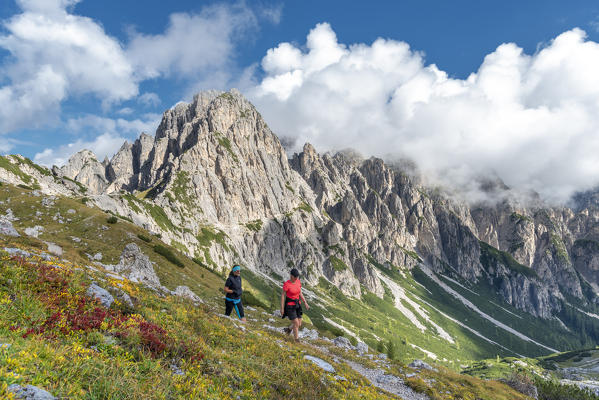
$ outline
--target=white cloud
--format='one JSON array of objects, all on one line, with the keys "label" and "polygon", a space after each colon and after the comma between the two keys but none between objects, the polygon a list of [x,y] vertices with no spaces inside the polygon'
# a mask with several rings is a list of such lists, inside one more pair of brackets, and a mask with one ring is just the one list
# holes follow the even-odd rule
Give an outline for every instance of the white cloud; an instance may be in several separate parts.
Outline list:
[{"label": "white cloud", "polygon": [[23,10],[36,12],[46,14],[50,14],[61,13],[61,11],[76,4],[80,2],[80,0],[17,0],[17,3]]},{"label": "white cloud", "polygon": [[92,140],[88,141],[81,139],[74,142],[64,145],[52,149],[48,148],[34,156],[33,162],[50,167],[54,165],[63,166],[73,154],[83,149],[90,149],[97,157],[101,161],[106,157],[111,158],[120,148],[126,139],[115,134],[109,133],[105,133]]},{"label": "white cloud", "polygon": [[70,119],[66,122],[66,126],[69,131],[77,134],[91,132],[133,135],[136,136],[143,132],[153,134],[160,123],[161,115],[153,113],[143,115],[143,119],[128,120],[121,118],[113,119],[90,114],[77,118]]},{"label": "white cloud", "polygon": [[19,4],[24,11],[3,23],[6,33],[0,37],[0,47],[11,53],[2,66],[2,76],[8,84],[0,88],[0,102],[4,105],[0,111],[0,134],[23,128],[36,128],[52,121],[57,121],[61,102],[71,95],[92,94],[106,102],[115,102],[137,95],[137,85],[133,78],[133,69],[118,41],[108,36],[100,25],[88,18],[70,14],[64,8],[77,2],[73,0],[20,0]]},{"label": "white cloud", "polygon": [[155,107],[161,104],[161,101],[159,97],[156,93],[151,92],[148,92],[144,93],[138,97],[138,102],[142,104],[147,107]]},{"label": "white cloud", "polygon": [[3,154],[8,154],[15,146],[17,144],[16,141],[9,139],[0,136],[0,153]]},{"label": "white cloud", "polygon": [[123,115],[130,115],[134,113],[134,110],[132,108],[128,107],[125,107],[117,111],[118,114]]},{"label": "white cloud", "polygon": [[84,135],[97,134],[93,139],[79,138],[73,142],[53,148],[47,148],[34,156],[34,162],[49,166],[56,165],[63,165],[75,153],[83,149],[88,149],[94,152],[100,161],[106,157],[111,158],[126,140],[136,139],[141,132],[154,133],[162,116],[158,114],[150,113],[144,115],[142,119],[128,120],[120,118],[116,119],[107,118],[89,114],[81,117],[68,120],[65,125],[70,133],[78,135]]},{"label": "white cloud", "polygon": [[283,4],[282,3],[269,7],[264,7],[260,9],[260,15],[274,24],[277,25],[280,23],[282,17],[283,9]]},{"label": "white cloud", "polygon": [[169,23],[164,33],[156,35],[148,35],[134,31],[127,51],[130,58],[136,66],[137,72],[142,79],[179,75],[196,77],[209,70],[212,72],[221,67],[229,68],[234,55],[235,41],[249,30],[257,26],[257,21],[254,13],[242,3],[230,6],[219,4],[205,7],[199,14],[175,13],[170,15]]},{"label": "white cloud", "polygon": [[[73,8],[81,0],[16,0],[22,12],[3,22],[0,31],[0,49],[6,50],[8,55],[0,60],[0,81],[5,83],[0,88],[0,135],[22,129],[36,129],[50,124],[59,125],[61,117],[61,106],[64,101],[75,96],[95,96],[106,110],[115,104],[135,97],[144,106],[158,106],[162,102],[156,93],[144,93],[138,97],[139,83],[147,79],[174,77],[192,82],[189,86],[198,86],[198,80],[204,85],[218,84],[221,88],[231,80],[235,66],[234,57],[237,40],[242,40],[251,29],[257,29],[257,17],[243,2],[235,4],[218,4],[204,7],[199,14],[177,13],[170,16],[165,32],[156,36],[134,32],[127,43],[123,43],[106,33],[100,23],[90,18],[73,14]],[[210,80],[211,75],[217,77],[216,81]]]},{"label": "white cloud", "polygon": [[574,29],[563,33],[532,55],[527,55],[514,43],[503,44],[485,58],[480,68],[466,79],[453,79],[434,65],[425,65],[423,55],[414,51],[404,42],[380,39],[371,44],[355,44],[348,46],[339,43],[329,24],[319,24],[308,34],[306,49],[285,42],[268,51],[262,62],[265,78],[250,91],[250,96],[276,133],[298,139],[297,143],[312,142],[320,151],[352,147],[368,155],[412,158],[433,184],[442,183],[467,192],[468,196],[479,195],[475,181],[484,176],[498,176],[510,186],[522,191],[535,190],[549,201],[565,201],[574,191],[592,188],[599,183],[599,45],[589,40],[581,29]]}]

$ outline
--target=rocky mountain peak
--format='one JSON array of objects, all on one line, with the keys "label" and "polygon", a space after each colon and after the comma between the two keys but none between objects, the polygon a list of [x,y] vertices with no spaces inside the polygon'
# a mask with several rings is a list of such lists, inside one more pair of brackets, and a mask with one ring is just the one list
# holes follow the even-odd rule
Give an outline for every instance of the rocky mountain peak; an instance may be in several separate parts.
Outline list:
[{"label": "rocky mountain peak", "polygon": [[[303,270],[308,281],[318,282],[319,277],[325,277],[347,294],[361,296],[360,284],[380,296],[384,293],[379,271],[380,267],[409,269],[424,264],[439,273],[453,275],[474,282],[487,282],[510,303],[535,315],[549,317],[566,295],[582,298],[586,279],[599,288],[596,258],[585,251],[599,247],[579,240],[596,240],[598,228],[590,216],[598,213],[586,209],[579,212],[542,206],[526,207],[517,199],[471,206],[420,185],[418,178],[378,158],[366,159],[353,150],[321,154],[309,143],[289,159],[278,138],[268,127],[255,107],[235,89],[228,92],[208,91],[197,94],[190,103],[180,103],[165,112],[154,137],[143,133],[133,144],[125,143],[107,165],[101,165],[89,150],[74,155],[60,173],[89,187],[91,194],[113,195],[97,197],[96,204],[117,214],[126,215],[150,231],[161,233],[164,240],[176,243],[188,254],[215,268],[242,261],[262,272],[285,275],[290,264]],[[121,198],[118,194],[123,189],[146,197],[138,202]],[[500,180],[487,185],[490,191],[506,189]]]},{"label": "rocky mountain peak", "polygon": [[91,194],[101,193],[105,190],[109,183],[106,177],[106,166],[100,162],[92,151],[87,149],[83,149],[71,156],[66,164],[57,170],[60,176],[64,176],[80,183],[87,187]]}]

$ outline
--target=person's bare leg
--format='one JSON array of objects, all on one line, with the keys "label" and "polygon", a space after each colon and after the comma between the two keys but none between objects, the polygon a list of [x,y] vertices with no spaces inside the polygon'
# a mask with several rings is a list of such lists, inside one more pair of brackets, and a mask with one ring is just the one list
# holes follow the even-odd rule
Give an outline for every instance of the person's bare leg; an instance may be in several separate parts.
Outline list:
[{"label": "person's bare leg", "polygon": [[247,322],[246,318],[244,317],[242,319],[241,317],[241,321],[244,323]]},{"label": "person's bare leg", "polygon": [[299,327],[301,320],[298,318],[297,318],[292,322],[294,323],[293,330],[295,340],[297,341],[299,340],[298,335]]}]

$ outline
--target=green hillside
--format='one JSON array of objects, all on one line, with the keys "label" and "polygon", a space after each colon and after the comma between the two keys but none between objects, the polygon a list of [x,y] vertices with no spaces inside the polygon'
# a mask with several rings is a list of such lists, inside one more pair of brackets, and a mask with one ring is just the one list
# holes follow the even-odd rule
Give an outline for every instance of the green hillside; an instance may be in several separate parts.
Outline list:
[{"label": "green hillside", "polygon": [[[248,308],[249,323],[241,328],[238,322],[221,316],[223,277],[199,265],[156,237],[125,220],[86,206],[82,199],[56,198],[53,204],[42,205],[43,197],[27,189],[4,184],[0,188],[0,200],[5,211],[10,208],[15,217],[14,226],[21,234],[25,227],[39,225],[45,228],[39,236],[1,237],[0,248],[21,248],[29,254],[25,258],[0,251],[0,344],[0,396],[9,396],[7,389],[10,384],[33,384],[61,397],[94,399],[119,398],[200,398],[204,399],[271,398],[334,398],[345,399],[394,398],[391,394],[375,387],[345,362],[358,362],[366,368],[382,368],[388,373],[405,379],[407,384],[435,398],[447,398],[442,393],[453,393],[457,398],[516,399],[524,397],[503,384],[464,376],[439,366],[437,371],[424,371],[414,375],[404,362],[423,354],[407,344],[397,345],[396,359],[383,364],[336,347],[328,340],[318,340],[296,344],[269,326],[281,328],[286,322],[272,319],[271,312],[279,292],[276,284],[246,269],[244,273],[248,302],[257,308]],[[418,336],[385,301],[365,292],[363,301],[348,299],[324,280],[316,287],[306,288],[319,297],[311,296],[313,307],[306,318],[320,329],[321,337],[350,336],[335,324],[349,327],[373,348],[388,351],[389,341],[378,336],[402,327],[407,340],[434,348],[435,339]],[[88,255],[102,254],[102,264],[117,263],[123,246],[134,241],[152,261],[163,285],[170,289],[185,283],[206,302],[198,306],[176,296],[161,297],[151,290],[127,280],[119,279],[91,262]],[[117,300],[108,310],[87,296],[86,289],[93,280],[106,289],[123,291],[131,297],[133,306]],[[336,370],[335,374],[327,373],[305,359],[304,355],[313,355],[331,363]],[[63,249],[63,255],[50,261],[40,258],[50,241]],[[156,244],[165,247],[183,266],[178,266],[154,250]],[[460,354],[456,348],[450,354]]]},{"label": "green hillside", "polygon": [[[21,233],[21,237],[1,237],[0,248],[21,248],[35,255],[46,251],[50,242],[61,247],[63,255],[52,264],[33,256],[21,260],[1,251],[1,310],[0,342],[11,346],[0,350],[2,393],[13,383],[38,385],[57,395],[78,398],[145,398],[149,392],[155,398],[287,398],[300,387],[301,398],[387,398],[391,395],[375,388],[342,360],[353,360],[371,368],[382,368],[370,359],[338,348],[325,340],[295,344],[268,327],[283,328],[284,321],[271,319],[272,311],[278,308],[282,276],[267,277],[244,267],[245,304],[256,308],[248,310],[249,322],[242,331],[235,322],[221,316],[223,275],[213,271],[214,266],[191,259],[172,246],[123,218],[87,206],[86,198],[46,197],[31,189],[4,184],[0,188],[1,209],[14,215],[13,226]],[[360,340],[377,350],[393,357],[385,371],[403,378],[413,388],[434,398],[524,399],[503,384],[459,374],[464,367],[471,375],[480,360],[500,358],[508,368],[517,356],[537,357],[550,354],[549,348],[563,351],[584,347],[585,340],[556,320],[536,319],[501,301],[491,285],[481,281],[476,286],[460,279],[426,271],[425,266],[409,269],[378,263],[371,257],[371,261],[383,278],[386,293],[382,299],[362,288],[362,299],[349,298],[323,277],[316,286],[305,285],[312,308],[306,315],[307,326],[317,328],[322,338],[347,337],[354,343]],[[176,296],[161,297],[148,288],[116,278],[90,259],[101,253],[102,264],[117,264],[124,245],[134,242],[152,262],[162,285],[171,290],[185,284],[206,302],[198,307]],[[120,288],[132,297],[133,307],[117,300],[110,310],[100,307],[84,294],[92,279],[107,288]],[[405,365],[418,357],[435,365],[438,371],[422,371],[414,376]],[[306,361],[303,355],[314,355],[335,365],[337,378]],[[23,234],[24,229],[42,225],[43,230],[37,238]],[[493,379],[507,375],[508,369],[490,368],[501,373],[492,374]],[[478,312],[467,306],[464,299],[476,305]],[[185,377],[172,373],[173,369],[185,371]],[[578,310],[579,319],[593,319]],[[498,327],[490,318],[508,328]],[[304,384],[290,386],[291,381]]]}]

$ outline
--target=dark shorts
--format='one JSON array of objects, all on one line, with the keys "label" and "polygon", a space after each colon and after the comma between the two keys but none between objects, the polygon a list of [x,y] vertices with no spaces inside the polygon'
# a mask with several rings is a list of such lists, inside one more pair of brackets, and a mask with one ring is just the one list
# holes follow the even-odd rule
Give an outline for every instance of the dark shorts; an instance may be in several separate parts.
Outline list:
[{"label": "dark shorts", "polygon": [[286,313],[287,317],[291,320],[293,320],[297,318],[302,318],[303,312],[301,306],[301,305],[296,306],[294,305],[286,305]]},{"label": "dark shorts", "polygon": [[226,309],[225,310],[225,315],[229,317],[231,313],[234,309],[235,311],[235,315],[239,317],[240,319],[244,317],[244,311],[243,307],[242,302],[235,304],[231,301],[225,300],[225,305]]}]

